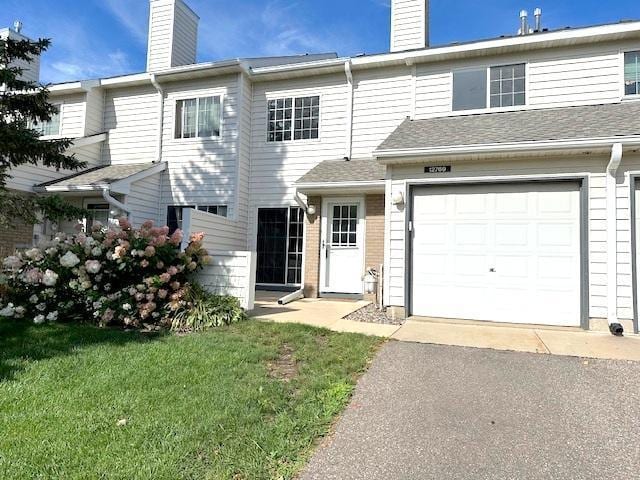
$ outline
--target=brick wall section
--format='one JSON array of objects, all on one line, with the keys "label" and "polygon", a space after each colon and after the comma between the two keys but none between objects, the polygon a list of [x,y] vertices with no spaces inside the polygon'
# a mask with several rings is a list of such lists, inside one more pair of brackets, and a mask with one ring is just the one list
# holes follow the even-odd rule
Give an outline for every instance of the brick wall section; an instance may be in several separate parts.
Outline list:
[{"label": "brick wall section", "polygon": [[377,268],[384,260],[384,231],[385,195],[366,195],[366,225],[365,248],[365,271],[370,268]]},{"label": "brick wall section", "polygon": [[319,294],[320,256],[320,240],[321,220],[320,216],[321,208],[321,197],[308,197],[308,204],[316,206],[316,215],[310,216],[305,214],[305,255],[304,278],[304,294],[306,298],[317,298]]},{"label": "brick wall section", "polygon": [[0,258],[3,258],[14,253],[17,248],[22,248],[31,246],[33,241],[33,226],[21,222],[13,228],[6,228],[0,229]]}]

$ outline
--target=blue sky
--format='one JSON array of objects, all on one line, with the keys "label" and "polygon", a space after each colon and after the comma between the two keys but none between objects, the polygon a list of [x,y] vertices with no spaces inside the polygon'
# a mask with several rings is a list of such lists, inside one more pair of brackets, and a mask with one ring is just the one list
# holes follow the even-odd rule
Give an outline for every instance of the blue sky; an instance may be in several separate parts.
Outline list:
[{"label": "blue sky", "polygon": [[[337,52],[342,55],[383,52],[388,49],[389,25],[389,0],[186,0],[200,17],[198,61],[206,61],[227,58],[312,52]],[[148,0],[1,0],[0,27],[11,26],[16,18],[25,24],[23,33],[32,37],[50,37],[54,44],[43,60],[42,81],[51,82],[109,76],[143,71],[145,67]],[[523,7],[531,12],[538,6],[543,9],[544,25],[549,28],[590,25],[640,17],[640,10],[633,0],[581,0],[579,8],[575,0],[510,1],[504,0],[431,0],[431,45],[485,38],[514,33],[518,25],[518,13]]]}]

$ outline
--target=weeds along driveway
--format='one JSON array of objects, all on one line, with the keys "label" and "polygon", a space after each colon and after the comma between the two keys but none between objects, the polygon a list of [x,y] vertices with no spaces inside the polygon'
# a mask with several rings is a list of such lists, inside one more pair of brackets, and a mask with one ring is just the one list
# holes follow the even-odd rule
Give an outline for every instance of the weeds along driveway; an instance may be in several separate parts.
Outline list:
[{"label": "weeds along driveway", "polygon": [[636,479],[640,468],[640,363],[586,359],[396,342],[385,345],[369,371],[360,381],[354,398],[338,424],[333,436],[325,440],[302,475],[301,479],[466,479]]}]

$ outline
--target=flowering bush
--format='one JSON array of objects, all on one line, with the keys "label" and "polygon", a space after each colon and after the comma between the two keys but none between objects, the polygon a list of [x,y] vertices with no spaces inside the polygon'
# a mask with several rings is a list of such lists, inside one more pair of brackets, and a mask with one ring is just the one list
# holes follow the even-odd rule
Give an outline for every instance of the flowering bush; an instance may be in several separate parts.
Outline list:
[{"label": "flowering bush", "polygon": [[118,228],[107,229],[97,224],[89,234],[79,233],[68,236],[60,233],[53,240],[19,254],[5,258],[3,262],[6,278],[6,285],[0,316],[31,319],[37,324],[61,318],[92,321],[101,325],[118,324],[129,326],[170,323],[173,312],[186,305],[185,297],[189,288],[188,277],[208,262],[207,252],[202,247],[203,234],[193,234],[185,251],[181,251],[182,233],[179,229],[169,237],[168,227],[156,228],[150,220],[135,230],[126,219],[120,219]]}]

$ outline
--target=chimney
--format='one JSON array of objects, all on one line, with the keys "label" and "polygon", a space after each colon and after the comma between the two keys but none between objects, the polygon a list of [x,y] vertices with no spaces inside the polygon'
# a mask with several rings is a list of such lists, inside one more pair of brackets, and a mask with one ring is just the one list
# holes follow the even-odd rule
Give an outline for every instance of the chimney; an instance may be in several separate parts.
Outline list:
[{"label": "chimney", "polygon": [[172,67],[196,64],[197,34],[199,18],[182,0],[150,0],[149,28],[147,62],[147,71],[151,72],[164,70]]},{"label": "chimney", "polygon": [[[22,60],[17,60],[11,63],[15,66],[22,68],[23,72],[19,79],[30,82],[39,82],[40,76],[40,65],[41,61],[40,56],[35,56],[31,62],[26,62]],[[0,40],[10,39],[14,41],[34,41],[22,33],[23,25],[21,21],[15,20],[13,29],[8,28],[0,29]]]},{"label": "chimney", "polygon": [[396,52],[417,49],[423,49],[428,47],[428,24],[429,0],[391,0],[391,33],[390,52]]}]

